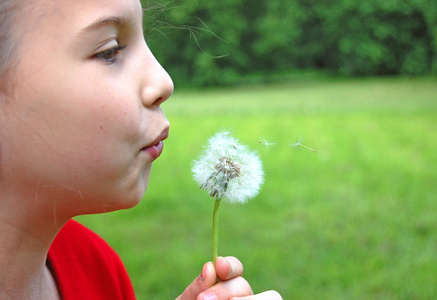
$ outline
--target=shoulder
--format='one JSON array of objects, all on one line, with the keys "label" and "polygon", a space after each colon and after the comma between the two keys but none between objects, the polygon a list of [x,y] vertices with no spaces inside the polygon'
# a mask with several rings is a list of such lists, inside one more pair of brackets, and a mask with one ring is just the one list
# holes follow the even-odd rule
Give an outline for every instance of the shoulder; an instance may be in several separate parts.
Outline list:
[{"label": "shoulder", "polygon": [[116,252],[98,235],[84,226],[75,221],[70,220],[60,231],[51,246],[48,255],[48,262],[52,269],[62,295],[67,299],[69,295],[74,295],[70,299],[134,299],[132,286],[124,266]]},{"label": "shoulder", "polygon": [[107,253],[111,255],[117,255],[113,249],[102,238],[92,231],[86,227],[74,220],[70,220],[65,224],[56,237],[51,247],[51,250],[57,252],[60,250],[62,252],[60,254],[74,251],[77,255],[77,251],[88,253],[91,255],[97,253],[95,252]]}]

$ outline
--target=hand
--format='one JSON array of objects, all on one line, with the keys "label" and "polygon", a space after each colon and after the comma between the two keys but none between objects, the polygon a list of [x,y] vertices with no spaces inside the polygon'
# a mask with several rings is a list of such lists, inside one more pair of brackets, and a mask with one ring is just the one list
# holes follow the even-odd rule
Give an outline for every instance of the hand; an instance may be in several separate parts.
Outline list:
[{"label": "hand", "polygon": [[[280,300],[283,298],[275,291],[268,291],[255,295],[254,295],[248,282],[242,277],[243,271],[243,266],[237,258],[233,257],[218,257],[216,263],[216,269],[211,262],[205,264],[200,275],[187,287],[183,294],[176,299],[177,300],[256,300]],[[215,283],[218,275],[219,282]]]}]

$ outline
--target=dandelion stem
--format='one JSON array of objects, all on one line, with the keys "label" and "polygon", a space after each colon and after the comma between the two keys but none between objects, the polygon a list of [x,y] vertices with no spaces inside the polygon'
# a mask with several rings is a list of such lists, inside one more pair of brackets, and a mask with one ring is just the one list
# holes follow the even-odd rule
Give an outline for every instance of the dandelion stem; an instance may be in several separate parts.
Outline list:
[{"label": "dandelion stem", "polygon": [[218,255],[218,213],[220,205],[220,199],[216,199],[214,207],[213,216],[212,236],[212,259],[214,266],[215,266]]}]

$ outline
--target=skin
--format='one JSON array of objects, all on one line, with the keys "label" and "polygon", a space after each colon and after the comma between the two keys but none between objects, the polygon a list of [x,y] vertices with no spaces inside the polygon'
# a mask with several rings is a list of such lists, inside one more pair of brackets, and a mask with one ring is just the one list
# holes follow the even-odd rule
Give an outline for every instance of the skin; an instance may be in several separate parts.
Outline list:
[{"label": "skin", "polygon": [[[139,203],[147,188],[152,164],[159,154],[153,145],[166,138],[169,124],[160,106],[173,93],[173,83],[168,75],[155,59],[144,41],[142,29],[142,9],[138,0],[77,0],[73,1],[53,0],[29,0],[33,8],[22,12],[20,22],[14,29],[19,40],[19,59],[10,78],[14,86],[12,92],[0,94],[0,299],[60,299],[51,273],[46,266],[47,251],[60,228],[73,216],[130,208]],[[228,299],[247,296],[241,299],[281,299],[277,292],[265,292],[253,297],[250,285],[242,278],[243,266],[235,257],[219,258],[215,267],[210,263],[205,264],[201,273],[178,299]],[[216,276],[221,280],[217,285]]]}]

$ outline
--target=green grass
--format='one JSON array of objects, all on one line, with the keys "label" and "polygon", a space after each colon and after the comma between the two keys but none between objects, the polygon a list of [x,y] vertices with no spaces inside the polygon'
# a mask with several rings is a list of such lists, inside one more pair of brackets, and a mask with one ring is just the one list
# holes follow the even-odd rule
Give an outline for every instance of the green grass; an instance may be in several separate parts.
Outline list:
[{"label": "green grass", "polygon": [[[162,157],[155,164],[149,189],[144,200],[134,209],[96,216],[86,216],[78,218],[101,235],[120,253],[132,278],[139,299],[174,299],[200,273],[203,263],[210,259],[211,219],[213,200],[193,182],[190,171],[191,165],[209,136],[220,129],[231,129],[236,137],[263,155],[266,180],[259,196],[244,205],[222,205],[220,213],[220,236],[219,255],[235,255],[245,264],[245,277],[250,281],[255,292],[275,288],[287,299],[436,299],[437,290],[437,80],[432,78],[379,78],[374,79],[337,79],[299,82],[287,85],[238,89],[177,92],[163,107],[172,124],[171,134]],[[290,147],[300,137],[303,143],[318,150],[317,154],[303,148]],[[259,143],[260,138],[277,143],[268,148]]]}]

